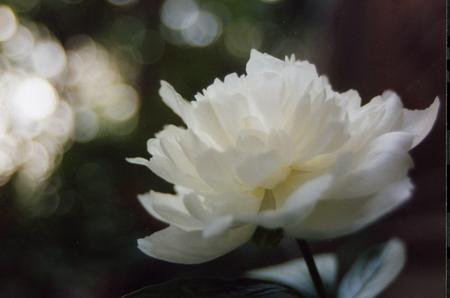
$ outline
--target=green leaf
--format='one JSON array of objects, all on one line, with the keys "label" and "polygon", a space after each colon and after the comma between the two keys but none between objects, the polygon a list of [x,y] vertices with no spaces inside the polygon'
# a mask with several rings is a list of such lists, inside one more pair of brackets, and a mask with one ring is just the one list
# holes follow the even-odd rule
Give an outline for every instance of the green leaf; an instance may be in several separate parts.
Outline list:
[{"label": "green leaf", "polygon": [[[291,261],[281,264],[249,271],[246,275],[251,278],[274,282],[290,287],[301,293],[307,297],[316,297],[316,293],[315,288],[304,259],[296,259]],[[334,291],[336,282],[337,268],[337,258],[331,254],[325,254],[321,255],[313,256],[320,275],[327,291],[331,295]]]},{"label": "green leaf", "polygon": [[405,248],[403,242],[395,238],[382,245],[377,246],[367,251],[358,258],[348,273],[344,277],[339,287],[338,294],[338,298],[370,298],[375,297],[391,284],[401,271],[405,263],[406,257]]},{"label": "green leaf", "polygon": [[184,278],[169,281],[161,284],[148,286],[134,292],[125,295],[121,298],[205,298],[216,297],[220,298],[249,297],[267,298],[271,297],[278,298],[303,298],[292,290],[284,286],[245,278],[231,279],[207,278]]}]

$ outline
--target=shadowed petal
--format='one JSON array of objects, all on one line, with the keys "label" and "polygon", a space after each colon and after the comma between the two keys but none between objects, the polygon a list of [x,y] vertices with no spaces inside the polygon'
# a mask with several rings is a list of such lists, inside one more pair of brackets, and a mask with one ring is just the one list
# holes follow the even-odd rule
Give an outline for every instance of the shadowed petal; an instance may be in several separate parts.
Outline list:
[{"label": "shadowed petal", "polygon": [[204,224],[191,215],[186,208],[183,201],[183,196],[179,195],[166,194],[150,191],[149,193],[143,194],[138,196],[139,201],[150,214],[157,219],[166,223],[171,224],[185,231],[197,230],[203,228]]},{"label": "shadowed petal", "polygon": [[436,119],[440,104],[439,99],[440,98],[436,98],[432,104],[427,108],[423,110],[412,110],[404,109],[403,114],[403,121],[401,126],[401,130],[404,131],[409,132],[415,135],[414,142],[413,140],[412,148],[418,145],[428,134],[433,126]]},{"label": "shadowed petal", "polygon": [[333,238],[349,234],[371,223],[387,213],[392,211],[403,203],[410,197],[413,187],[409,178],[405,178],[389,185],[381,191],[370,197],[345,200],[321,200],[310,214],[303,220],[295,224],[287,226],[285,228],[286,233],[294,237],[309,239],[320,239]]},{"label": "shadowed petal", "polygon": [[160,231],[156,232],[149,236],[138,240],[138,247],[141,251],[150,256],[165,261],[186,264],[196,264],[206,262],[225,254],[246,242],[250,239],[256,227],[248,225],[237,228],[228,230],[227,232],[217,237],[206,239],[202,237],[201,231],[186,232],[176,227],[172,226]]}]

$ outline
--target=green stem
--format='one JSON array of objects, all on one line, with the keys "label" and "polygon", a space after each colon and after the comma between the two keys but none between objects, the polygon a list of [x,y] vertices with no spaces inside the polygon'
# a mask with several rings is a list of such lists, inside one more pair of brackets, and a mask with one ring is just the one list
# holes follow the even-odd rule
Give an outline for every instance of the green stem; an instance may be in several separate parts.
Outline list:
[{"label": "green stem", "polygon": [[308,268],[310,275],[315,287],[317,293],[317,297],[320,298],[327,298],[324,286],[321,278],[314,261],[313,256],[307,242],[306,241],[301,239],[297,239],[296,241],[301,251]]}]

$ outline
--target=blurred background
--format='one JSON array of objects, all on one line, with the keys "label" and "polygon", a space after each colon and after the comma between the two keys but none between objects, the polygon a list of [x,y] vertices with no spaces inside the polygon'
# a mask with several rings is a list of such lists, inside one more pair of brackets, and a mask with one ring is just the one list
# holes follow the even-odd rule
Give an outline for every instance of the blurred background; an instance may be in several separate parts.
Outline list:
[{"label": "blurred background", "polygon": [[136,195],[152,189],[165,192],[173,190],[171,186],[145,168],[127,164],[124,157],[147,156],[145,142],[167,123],[181,124],[180,120],[162,103],[157,93],[160,79],[168,81],[188,99],[214,80],[232,72],[243,73],[250,49],[255,48],[281,58],[291,54],[316,64],[320,73],[327,75],[336,90],[357,89],[366,102],[386,89],[393,89],[399,93],[408,109],[422,109],[430,105],[436,96],[440,97],[442,106],[438,120],[431,134],[411,152],[416,163],[411,175],[416,185],[414,196],[406,205],[377,224],[350,237],[312,244],[315,252],[337,251],[341,261],[341,273],[364,248],[395,236],[405,240],[408,250],[408,262],[403,274],[382,297],[445,297],[445,132],[446,80],[445,59],[446,5],[444,1],[340,0],[222,0],[0,0],[0,297],[117,297],[146,285],[182,276],[234,276],[243,271],[292,259],[301,256],[292,240],[284,239],[280,248],[260,248],[250,243],[219,259],[197,266],[171,264],[149,258],[136,249],[136,240],[164,227],[144,211],[136,200]]}]

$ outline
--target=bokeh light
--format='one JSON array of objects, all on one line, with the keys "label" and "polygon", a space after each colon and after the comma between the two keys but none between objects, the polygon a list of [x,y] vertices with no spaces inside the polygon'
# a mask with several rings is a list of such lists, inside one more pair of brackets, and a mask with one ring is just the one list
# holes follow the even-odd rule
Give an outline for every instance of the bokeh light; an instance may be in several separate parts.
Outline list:
[{"label": "bokeh light", "polygon": [[107,51],[106,49],[87,36],[77,36],[70,41],[67,54],[68,56],[68,78],[65,91],[65,95],[73,107],[77,116],[75,140],[82,142],[89,141],[98,136],[105,133],[115,134],[117,127],[134,118],[137,114],[139,103],[139,98],[135,89],[131,85],[127,83],[121,72],[115,56]]},{"label": "bokeh light", "polygon": [[167,41],[176,45],[187,45],[195,47],[204,47],[210,45],[219,38],[222,32],[222,22],[220,18],[211,11],[203,9],[193,0],[166,0],[163,4],[161,10],[161,19],[163,26],[161,30]]},{"label": "bokeh light", "polygon": [[41,41],[36,44],[32,53],[32,64],[35,72],[40,75],[47,78],[51,78],[61,74],[65,67],[66,61],[65,51],[59,43],[54,41]]},{"label": "bokeh light", "polygon": [[9,39],[15,32],[17,28],[17,23],[16,18],[13,12],[9,7],[2,5],[0,5],[0,42]]},{"label": "bokeh light", "polygon": [[3,69],[0,78],[0,105],[2,109],[2,126],[0,157],[2,166],[0,170],[2,183],[6,183],[10,175],[17,171],[19,179],[29,187],[33,189],[46,180],[51,173],[58,159],[58,155],[62,153],[63,146],[70,138],[73,125],[73,119],[71,109],[67,109],[67,104],[61,100],[55,88],[44,78],[15,69]]},{"label": "bokeh light", "polygon": [[17,60],[23,59],[29,56],[34,46],[34,37],[29,29],[21,25],[19,25],[17,30],[13,36],[3,42],[1,46],[3,51],[2,52],[3,55],[10,59]]},{"label": "bokeh light", "polygon": [[220,35],[222,30],[220,20],[214,15],[206,11],[201,11],[198,15],[194,23],[189,26],[182,31],[182,35],[186,43],[193,46],[200,46],[198,47],[206,46],[210,44]]},{"label": "bokeh light", "polygon": [[194,24],[200,12],[199,8],[195,1],[191,0],[166,0],[163,4],[161,11],[161,19],[164,25],[171,29],[176,30],[180,30],[185,29]]},{"label": "bokeh light", "polygon": [[[15,173],[19,192],[24,194],[32,192],[45,183],[57,165],[65,151],[72,141],[86,142],[100,136],[115,134],[122,135],[133,128],[128,122],[135,123],[139,106],[139,96],[128,80],[134,80],[137,67],[128,67],[134,71],[125,72],[133,77],[126,77],[122,72],[118,55],[112,53],[88,36],[77,36],[71,39],[66,50],[45,26],[18,19],[11,8],[1,5],[0,10],[0,170],[0,185],[6,184]],[[130,23],[134,29],[141,28],[141,42],[144,41],[145,31],[143,24],[134,19],[134,23],[126,19],[121,24]],[[129,35],[130,31],[123,31],[122,38]],[[132,40],[136,41],[137,36],[131,36]],[[33,202],[32,207],[36,208],[36,202]],[[125,43],[132,41],[124,39]]]},{"label": "bokeh light", "polygon": [[139,0],[107,0],[109,3],[118,6],[128,6],[133,5],[139,2]]},{"label": "bokeh light", "polygon": [[53,113],[58,103],[58,96],[56,91],[52,85],[47,81],[38,77],[32,77],[28,78],[25,78],[18,83],[10,99],[11,102],[12,112],[17,119],[23,119],[23,121],[31,121],[44,119]]}]

